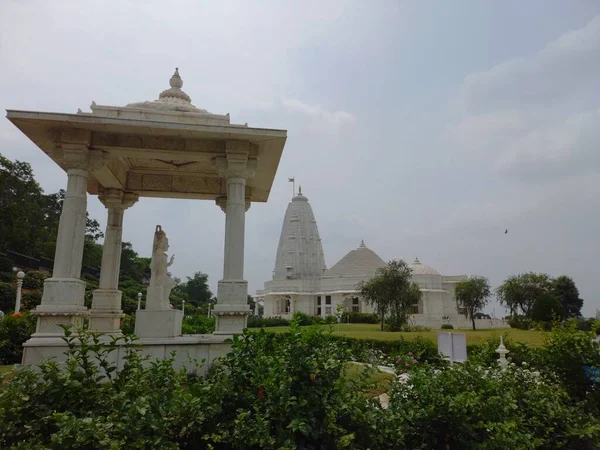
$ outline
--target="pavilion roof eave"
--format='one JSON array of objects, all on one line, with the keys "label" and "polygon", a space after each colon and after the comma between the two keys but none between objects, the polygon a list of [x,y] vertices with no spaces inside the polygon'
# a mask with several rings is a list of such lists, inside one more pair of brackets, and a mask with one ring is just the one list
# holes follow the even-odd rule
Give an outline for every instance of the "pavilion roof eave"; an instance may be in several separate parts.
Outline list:
[{"label": "pavilion roof eave", "polygon": [[[236,141],[248,141],[254,147],[250,156],[257,159],[256,175],[248,181],[247,188],[252,202],[267,202],[287,137],[287,132],[283,130],[247,127],[242,125],[181,123],[125,118],[106,117],[89,114],[72,114],[11,110],[7,110],[7,118],[35,144],[60,165],[53,155],[56,131],[73,129],[91,132],[92,140],[91,147],[105,151],[114,152],[117,157],[124,156],[140,159],[195,160],[204,164],[204,171],[196,173],[185,172],[185,167],[172,174],[204,178],[211,187],[207,192],[194,191],[190,192],[174,191],[147,191],[135,187],[131,189],[142,196],[153,197],[214,199],[223,194],[223,188],[214,180],[219,178],[215,167],[207,169],[206,164],[225,150],[193,151],[155,147],[105,147],[96,145],[93,136],[135,136],[156,141],[167,139],[173,142],[186,142],[211,141],[215,142]],[[106,184],[92,180],[88,185],[88,193],[95,194],[98,183],[106,188]],[[187,149],[185,144],[182,148]]]},{"label": "pavilion roof eave", "polygon": [[51,128],[64,126],[93,131],[106,131],[110,126],[122,132],[132,131],[138,133],[151,135],[156,134],[165,135],[171,129],[176,136],[181,136],[181,132],[186,132],[192,135],[199,133],[209,138],[219,137],[223,138],[248,140],[255,142],[279,138],[283,139],[287,137],[287,130],[248,127],[240,125],[209,125],[122,118],[114,118],[81,114],[74,114],[17,110],[7,110],[7,118],[19,128],[18,123],[22,121],[37,122],[41,125],[45,124]]}]

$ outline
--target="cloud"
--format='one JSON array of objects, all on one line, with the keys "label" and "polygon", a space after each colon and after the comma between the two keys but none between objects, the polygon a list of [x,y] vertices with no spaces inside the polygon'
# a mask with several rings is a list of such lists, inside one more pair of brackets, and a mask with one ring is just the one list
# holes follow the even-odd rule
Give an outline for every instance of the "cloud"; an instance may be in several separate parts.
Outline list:
[{"label": "cloud", "polygon": [[590,21],[582,28],[564,33],[534,55],[502,62],[489,70],[468,75],[461,86],[459,100],[460,118],[448,128],[448,135],[458,148],[483,160],[492,160],[491,167],[502,176],[525,182],[550,182],[554,180],[600,170],[600,159],[596,150],[600,142],[600,133],[598,125],[600,98],[596,87],[600,72],[600,16]]},{"label": "cloud", "polygon": [[[546,107],[557,108],[555,102],[559,101],[570,105],[585,104],[589,101],[590,89],[595,89],[600,73],[600,15],[579,29],[564,33],[533,56],[514,59],[500,63],[488,71],[474,73],[467,76],[461,89],[461,103],[466,113],[479,114],[492,111],[519,109],[527,110]],[[593,98],[598,99],[598,94],[594,94]]]},{"label": "cloud", "polygon": [[263,102],[258,104],[258,108],[288,115],[294,115],[297,117],[302,117],[308,120],[306,124],[311,131],[337,131],[342,127],[356,123],[356,116],[348,112],[339,110],[331,112],[319,105],[309,105],[297,99],[282,97],[278,97],[270,102]]}]

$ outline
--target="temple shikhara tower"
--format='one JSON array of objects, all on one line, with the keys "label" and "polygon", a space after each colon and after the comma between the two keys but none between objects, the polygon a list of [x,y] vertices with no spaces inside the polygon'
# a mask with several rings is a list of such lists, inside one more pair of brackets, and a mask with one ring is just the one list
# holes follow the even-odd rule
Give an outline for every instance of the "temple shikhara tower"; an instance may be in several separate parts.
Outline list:
[{"label": "temple shikhara tower", "polygon": [[[245,214],[252,202],[267,202],[286,139],[287,131],[232,124],[229,116],[210,113],[193,105],[190,96],[182,90],[183,82],[177,69],[169,81],[170,87],[159,94],[158,99],[119,106],[104,106],[92,103],[90,111],[73,114],[9,110],[6,117],[58,165],[65,171],[66,193],[58,232],[53,276],[45,281],[42,302],[36,309],[37,329],[25,346],[23,363],[33,363],[50,356],[61,357],[64,351],[63,330],[58,324],[81,326],[87,316],[91,330],[120,335],[121,297],[118,287],[123,215],[128,214],[140,197],[156,197],[214,201],[225,214],[225,239],[223,277],[218,283],[215,335],[181,336],[181,314],[165,311],[163,302],[153,302],[140,315],[136,328],[146,351],[159,357],[173,350],[183,350],[191,357],[212,359],[227,346],[218,347],[227,337],[242,332],[250,310],[247,304],[247,283],[244,279]],[[99,289],[94,292],[91,310],[84,306],[85,282],[80,280],[86,219],[87,195],[97,195],[107,209],[107,226],[103,251]],[[161,221],[158,215],[154,224],[149,224],[148,236]],[[190,230],[190,239],[198,239],[195,230]],[[166,240],[160,248],[169,248]]]},{"label": "temple shikhara tower", "polygon": [[[272,279],[264,283],[264,289],[256,292],[256,298],[263,301],[265,317],[281,317],[290,319],[298,311],[314,316],[324,317],[335,314],[339,305],[347,312],[374,312],[373,307],[365,302],[358,293],[360,283],[373,277],[379,268],[386,265],[385,261],[361,241],[358,247],[350,251],[330,268],[326,268],[322,242],[311,206],[300,190],[292,199],[285,212]],[[451,324],[456,328],[470,328],[471,323],[458,308],[454,294],[455,284],[467,277],[463,275],[445,276],[416,258],[411,265],[413,281],[419,285],[423,295],[418,304],[413,305],[410,320],[412,324],[438,328],[445,323]],[[481,327],[491,328],[508,326],[503,320],[482,320]]]}]

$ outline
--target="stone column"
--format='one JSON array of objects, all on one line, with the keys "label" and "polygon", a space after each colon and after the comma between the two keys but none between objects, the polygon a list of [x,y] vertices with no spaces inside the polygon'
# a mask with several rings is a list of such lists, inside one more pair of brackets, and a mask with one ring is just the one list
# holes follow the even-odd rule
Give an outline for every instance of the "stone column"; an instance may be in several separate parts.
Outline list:
[{"label": "stone column", "polygon": [[245,224],[245,214],[250,205],[250,201],[246,199],[246,180],[254,175],[256,161],[248,158],[249,150],[249,142],[228,141],[226,145],[226,157],[221,157],[216,160],[218,172],[221,177],[225,178],[227,195],[225,199],[221,198],[217,199],[217,203],[226,212],[223,279],[218,282],[217,303],[212,311],[216,317],[216,329],[215,334],[239,334],[246,327],[247,317],[251,311],[247,301],[247,281],[243,280]]},{"label": "stone column", "polygon": [[124,315],[121,309],[121,293],[118,289],[122,244],[122,228],[124,211],[135,203],[138,199],[138,195],[121,191],[117,189],[107,189],[100,193],[98,198],[107,208],[108,215],[102,256],[99,286],[93,293],[92,306],[90,312],[90,330],[107,334],[121,334],[120,325],[120,320]]},{"label": "stone column", "polygon": [[57,324],[70,324],[76,327],[82,327],[84,318],[87,314],[87,309],[84,305],[85,282],[80,279],[86,228],[87,194],[87,186],[90,152],[86,144],[80,144],[62,143],[59,152],[62,156],[62,166],[67,169],[68,183],[60,219],[55,253],[53,273],[52,277],[45,280],[41,304],[36,308],[35,313],[37,317],[37,329],[31,338],[48,337],[59,337],[65,333]]}]

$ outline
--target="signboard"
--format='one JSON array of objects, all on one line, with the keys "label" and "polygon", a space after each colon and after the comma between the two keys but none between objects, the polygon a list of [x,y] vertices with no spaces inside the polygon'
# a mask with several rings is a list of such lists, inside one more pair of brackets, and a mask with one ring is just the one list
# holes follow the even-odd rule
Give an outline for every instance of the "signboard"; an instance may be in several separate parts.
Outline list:
[{"label": "signboard", "polygon": [[438,332],[437,334],[438,352],[443,356],[449,359],[451,363],[456,362],[465,362],[467,359],[466,338],[466,334],[462,333]]}]

